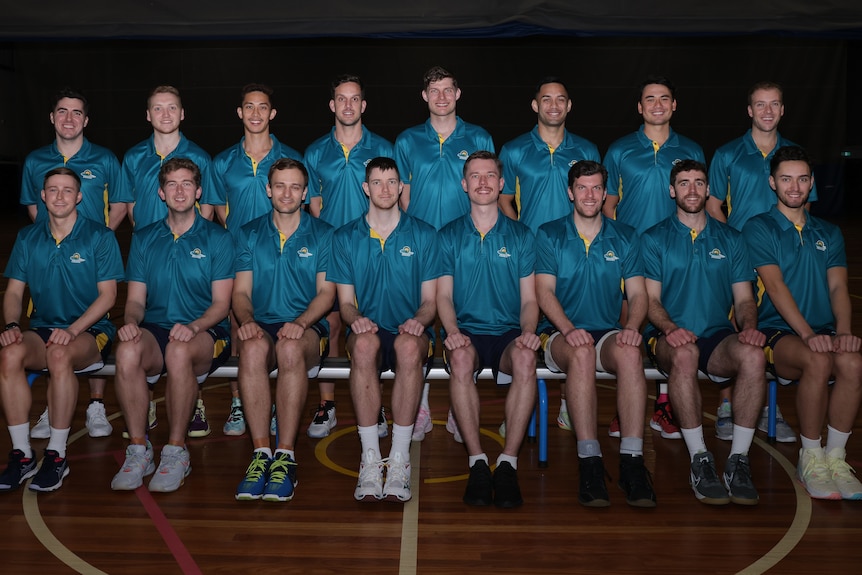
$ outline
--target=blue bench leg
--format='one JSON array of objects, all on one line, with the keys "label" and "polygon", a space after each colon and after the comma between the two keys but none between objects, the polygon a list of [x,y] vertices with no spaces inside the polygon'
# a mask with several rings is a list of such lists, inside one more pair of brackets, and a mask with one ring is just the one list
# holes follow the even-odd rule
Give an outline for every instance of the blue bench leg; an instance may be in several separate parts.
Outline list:
[{"label": "blue bench leg", "polygon": [[531,415],[531,417],[528,426],[527,435],[527,439],[528,443],[536,443],[536,432],[537,412],[535,408]]},{"label": "blue bench leg", "polygon": [[546,383],[544,379],[539,379],[537,383],[538,385],[538,420],[539,452],[538,467],[543,468],[548,467],[548,396]]},{"label": "blue bench leg", "polygon": [[776,429],[777,393],[777,388],[778,384],[776,379],[768,379],[768,415],[767,438],[768,443],[773,444],[776,442]]}]

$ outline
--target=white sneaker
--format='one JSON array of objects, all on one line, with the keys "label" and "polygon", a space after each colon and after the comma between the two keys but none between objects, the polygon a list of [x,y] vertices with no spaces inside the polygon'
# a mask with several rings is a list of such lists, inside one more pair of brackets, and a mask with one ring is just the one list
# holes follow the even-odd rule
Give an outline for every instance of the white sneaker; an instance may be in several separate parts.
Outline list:
[{"label": "white sneaker", "polygon": [[464,442],[457,425],[455,418],[450,407],[447,419],[446,429],[449,433],[453,434],[455,441],[463,444]]},{"label": "white sneaker", "polygon": [[307,430],[307,435],[312,438],[320,439],[328,436],[333,428],[337,425],[336,410],[335,402],[318,405],[318,409],[314,412],[313,419]]},{"label": "white sneaker", "polygon": [[156,405],[155,401],[150,401],[148,411],[148,429],[152,430],[158,425],[157,417]]},{"label": "white sneaker", "polygon": [[112,480],[111,485],[111,489],[116,490],[134,490],[143,485],[143,477],[151,474],[155,471],[155,466],[153,462],[154,454],[151,444],[147,442],[146,446],[142,445],[129,445],[126,450],[126,457],[122,467]]},{"label": "white sneaker", "polygon": [[385,412],[385,407],[381,406],[380,414],[379,414],[377,426],[378,436],[380,438],[384,438],[388,436],[389,432],[388,423]]},{"label": "white sneaker", "polygon": [[189,475],[191,469],[190,464],[190,458],[188,450],[183,447],[167,445],[162,450],[160,463],[157,471],[154,475],[149,484],[148,489],[154,492],[172,492],[177,490],[184,482],[185,477]]},{"label": "white sneaker", "polygon": [[107,437],[111,435],[113,428],[107,418],[104,404],[98,400],[88,405],[86,413],[86,426],[89,436],[94,438]]},{"label": "white sneaker", "polygon": [[388,501],[399,502],[405,502],[411,500],[410,480],[411,482],[411,469],[409,460],[404,462],[402,452],[396,452],[390,456],[386,465],[386,478],[383,490],[383,498]]},{"label": "white sneaker", "polygon": [[[796,436],[794,432],[784,419],[779,407],[776,404],[776,441],[780,443],[791,443],[796,442]],[[762,410],[757,426],[758,430],[768,434],[768,406],[764,406]]]},{"label": "white sneaker", "polygon": [[30,437],[33,439],[46,439],[50,438],[50,426],[47,406],[40,416],[37,422],[30,431]]},{"label": "white sneaker", "polygon": [[799,480],[812,498],[837,500],[842,498],[840,491],[832,477],[832,471],[825,453],[821,447],[809,449],[800,449],[797,471]]},{"label": "white sneaker", "polygon": [[416,441],[420,442],[424,440],[426,434],[432,431],[433,425],[430,412],[428,408],[422,405],[420,405],[414,425],[412,436],[412,441]]},{"label": "white sneaker", "polygon": [[384,463],[372,449],[368,449],[360,465],[357,484],[354,493],[354,498],[358,501],[368,501],[381,500],[383,497],[383,475]]},{"label": "white sneaker", "polygon": [[862,499],[862,485],[855,475],[855,470],[845,461],[846,457],[846,452],[844,448],[835,448],[826,455],[829,466],[832,473],[832,478],[841,493],[842,499],[853,500],[858,500]]}]

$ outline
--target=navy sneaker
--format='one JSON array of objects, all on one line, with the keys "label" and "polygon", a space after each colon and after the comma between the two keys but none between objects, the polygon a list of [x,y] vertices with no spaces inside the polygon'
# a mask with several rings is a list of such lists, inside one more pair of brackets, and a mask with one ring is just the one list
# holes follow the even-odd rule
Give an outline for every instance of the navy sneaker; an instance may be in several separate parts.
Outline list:
[{"label": "navy sneaker", "polygon": [[235,496],[235,500],[255,500],[260,499],[263,495],[266,482],[266,477],[272,460],[264,452],[255,451],[251,462],[247,468],[245,476],[238,487]]},{"label": "navy sneaker", "polygon": [[37,473],[37,467],[35,457],[26,458],[22,450],[16,449],[10,452],[8,465],[2,474],[0,474],[0,492],[12,491],[18,489],[23,482]]},{"label": "navy sneaker", "polygon": [[296,471],[297,463],[286,453],[282,452],[278,452],[271,461],[267,476],[267,480],[263,496],[263,501],[280,502],[290,501],[293,497],[295,492],[295,487],[298,483],[296,476]]},{"label": "navy sneaker", "polygon": [[60,457],[58,452],[54,450],[46,450],[44,456],[42,463],[38,471],[33,478],[29,486],[30,490],[42,492],[50,492],[58,489],[62,486],[64,478],[69,475],[69,467],[66,458]]}]

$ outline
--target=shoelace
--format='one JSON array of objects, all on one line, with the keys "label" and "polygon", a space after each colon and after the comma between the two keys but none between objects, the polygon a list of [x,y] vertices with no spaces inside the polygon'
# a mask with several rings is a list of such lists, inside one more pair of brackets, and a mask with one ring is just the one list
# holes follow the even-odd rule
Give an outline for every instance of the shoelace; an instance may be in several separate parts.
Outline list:
[{"label": "shoelace", "polygon": [[261,476],[262,477],[266,470],[266,465],[267,461],[262,458],[255,458],[251,463],[246,473],[246,478],[255,481],[259,480]]},{"label": "shoelace", "polygon": [[275,458],[270,467],[270,482],[283,483],[287,477],[290,466],[295,466],[298,464],[286,458]]}]

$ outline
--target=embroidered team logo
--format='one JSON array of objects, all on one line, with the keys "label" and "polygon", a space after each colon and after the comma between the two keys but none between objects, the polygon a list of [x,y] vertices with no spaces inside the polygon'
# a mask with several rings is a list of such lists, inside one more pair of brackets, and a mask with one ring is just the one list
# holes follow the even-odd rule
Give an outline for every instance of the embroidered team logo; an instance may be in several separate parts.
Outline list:
[{"label": "embroidered team logo", "polygon": [[819,251],[823,251],[824,253],[827,249],[827,245],[822,239],[818,239],[815,243],[815,248]]},{"label": "embroidered team logo", "polygon": [[508,251],[506,247],[505,246],[500,248],[497,252],[498,256],[502,258],[507,258],[511,257],[511,255]]},{"label": "embroidered team logo", "polygon": [[77,252],[70,256],[70,262],[74,264],[78,264],[83,263],[87,260],[83,259],[80,254]]},{"label": "embroidered team logo", "polygon": [[709,253],[710,258],[718,260],[725,259],[726,257],[721,251],[719,248],[713,248]]},{"label": "embroidered team logo", "polygon": [[613,250],[608,250],[604,255],[604,259],[609,262],[619,261],[619,258],[615,253]]},{"label": "embroidered team logo", "polygon": [[568,163],[568,167],[570,168],[579,162],[577,161],[579,160],[574,159]]},{"label": "embroidered team logo", "polygon": [[367,167],[370,162],[373,158],[369,158],[365,160],[363,164],[364,167]]},{"label": "embroidered team logo", "polygon": [[96,176],[91,170],[87,169],[88,170],[85,170],[80,173],[80,177],[83,179],[87,179],[88,180],[97,178],[96,177]]},{"label": "embroidered team logo", "polygon": [[465,161],[469,156],[469,153],[465,150],[461,150],[457,155],[458,158]]},{"label": "embroidered team logo", "polygon": [[416,253],[408,246],[403,246],[399,251],[400,255],[403,257],[411,257]]},{"label": "embroidered team logo", "polygon": [[202,251],[200,248],[194,248],[190,253],[191,257],[195,259],[202,259],[206,257],[206,256]]},{"label": "embroidered team logo", "polygon": [[682,161],[683,160],[679,158],[672,160],[672,165],[676,165]]},{"label": "embroidered team logo", "polygon": [[297,255],[301,258],[308,258],[313,256],[313,252],[312,254],[307,247],[303,247],[298,250],[297,251]]}]

